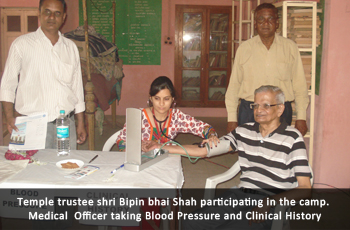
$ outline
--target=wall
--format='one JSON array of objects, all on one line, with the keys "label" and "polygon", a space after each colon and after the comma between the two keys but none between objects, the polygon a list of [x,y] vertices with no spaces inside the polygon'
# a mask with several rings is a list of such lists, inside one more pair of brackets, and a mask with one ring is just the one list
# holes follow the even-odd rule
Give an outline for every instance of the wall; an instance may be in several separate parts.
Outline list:
[{"label": "wall", "polygon": [[[39,0],[15,0],[17,1],[11,0],[0,0],[0,7],[38,7],[39,3]],[[0,76],[1,78],[3,69],[2,71],[1,63],[0,65]],[[0,54],[0,63],[2,62],[1,58],[2,58]],[[1,30],[1,24],[3,23],[0,23],[0,32]],[[0,43],[1,45],[1,41],[0,39]],[[1,14],[0,16],[1,18]]]},{"label": "wall", "polygon": [[67,10],[67,15],[66,20],[64,24],[61,29],[62,34],[63,33],[68,32],[72,30],[76,29],[79,24],[79,15],[77,11],[78,8],[79,10],[79,1],[81,0],[66,0]]},{"label": "wall", "polygon": [[[316,99],[316,131],[314,161],[314,169],[315,183],[324,183],[339,187],[350,188],[350,170],[348,166],[350,159],[348,152],[350,148],[350,143],[347,139],[344,127],[344,122],[350,110],[348,105],[350,94],[348,89],[350,78],[347,77],[350,70],[349,59],[350,57],[348,37],[350,36],[350,28],[347,24],[350,18],[350,0],[326,0],[326,26],[324,32],[325,39],[324,44],[322,70],[320,94]],[[123,80],[122,99],[117,109],[117,115],[125,114],[125,108],[130,107],[145,107],[146,105],[149,84],[138,84],[141,82],[150,82],[158,76],[165,75],[174,78],[174,53],[175,49],[174,45],[162,45],[162,49],[161,53],[162,61],[160,66],[124,66],[125,79]],[[188,0],[163,0],[162,31],[162,40],[167,36],[174,38],[175,22],[175,4],[189,4]],[[185,112],[189,113],[194,116],[205,116],[226,117],[226,109],[180,108]],[[216,1],[206,0],[194,0],[189,3],[192,5],[231,5],[231,0],[220,0]],[[321,186],[316,184],[315,187]]]},{"label": "wall", "polygon": [[[317,115],[315,124],[316,130],[314,161],[315,182],[329,184],[341,188],[350,188],[350,169],[349,165],[350,159],[350,143],[348,139],[349,121],[348,123],[350,108],[349,104],[350,92],[349,88],[350,84],[350,77],[349,79],[350,67],[349,63],[350,57],[350,42],[349,44],[350,28],[348,24],[350,20],[350,0],[326,0],[325,13],[324,44],[321,75],[320,90],[320,94],[317,98],[316,103],[316,113]],[[325,187],[317,184],[315,186]]]},{"label": "wall", "polygon": [[[67,2],[66,0],[67,8],[67,16],[66,21],[61,30],[63,33],[75,29],[79,23],[79,16],[77,12],[77,10],[79,6],[79,1],[77,0],[68,0]],[[0,0],[0,7],[34,7],[38,8],[40,0]]]},{"label": "wall", "polygon": [[[315,139],[314,168],[315,183],[324,183],[343,188],[350,188],[350,170],[348,166],[350,159],[349,148],[350,150],[350,141],[347,140],[347,128],[350,128],[346,123],[350,109],[349,103],[350,93],[350,79],[348,76],[350,72],[350,45],[349,41],[350,33],[350,28],[347,24],[350,20],[350,0],[326,0],[325,15],[324,41],[320,89],[320,95],[316,97],[316,113],[315,128],[316,135]],[[117,115],[125,114],[125,107],[142,107],[146,106],[149,84],[145,87],[139,82],[150,82],[156,77],[162,75],[166,75],[173,79],[174,71],[174,53],[175,49],[174,45],[162,45],[162,61],[160,66],[124,66],[124,71],[126,76],[123,81],[122,98],[120,104],[117,108]],[[162,31],[162,40],[167,36],[174,38],[175,8],[175,4],[188,4],[189,0],[163,0]],[[68,17],[73,14],[68,23],[65,24],[61,31],[68,31],[77,27],[78,8],[72,9],[77,6],[77,0],[67,0],[68,10]],[[185,108],[184,111],[196,116],[226,116],[226,109],[203,109]],[[9,6],[13,7],[38,6],[39,0],[19,0],[15,1],[11,0],[0,0],[0,7]],[[190,4],[215,5],[230,5],[232,0],[192,0]],[[321,185],[315,184],[315,188]]]},{"label": "wall", "polygon": [[[148,65],[140,66],[131,65],[129,66],[124,66],[124,72],[126,77],[123,80],[121,100],[117,108],[117,115],[125,115],[125,109],[129,107],[134,107],[138,108],[147,106],[146,102],[148,99],[148,92],[151,82],[157,77],[163,75],[167,76],[174,81],[174,57],[175,47],[173,39],[173,45],[164,45],[164,39],[169,36],[174,39],[175,33],[175,4],[189,4],[188,0],[162,0],[162,6],[163,10],[162,15],[162,34],[161,65],[157,66],[146,66]],[[213,109],[193,108],[180,108],[181,110],[194,116],[209,116],[226,117],[226,108],[215,109],[215,113],[213,113]],[[232,2],[231,0],[218,0],[214,1],[210,0],[193,0],[189,3],[192,5],[227,5],[231,6]],[[142,84],[138,83],[142,82]]]},{"label": "wall", "polygon": [[[162,37],[161,60],[161,65],[146,65],[142,66],[132,65],[125,65],[123,70],[126,77],[123,80],[121,100],[117,108],[117,115],[125,115],[126,108],[131,107],[146,107],[147,105],[149,85],[156,77],[163,75],[167,76],[174,81],[174,59],[175,45],[164,45],[164,39],[169,36],[174,40],[175,32],[175,4],[188,4],[189,0],[162,0]],[[75,29],[79,24],[79,16],[78,14],[79,0],[67,0],[67,19],[61,30],[63,33]],[[215,109],[215,114],[212,108],[180,108],[181,110],[194,116],[205,116],[226,117],[226,109],[224,108]],[[40,0],[20,0],[16,1],[10,0],[0,0],[0,6],[13,7],[37,7]],[[189,3],[192,5],[225,5],[232,6],[232,0],[218,0],[214,1],[210,0],[193,0]],[[105,113],[110,115],[110,110]],[[137,84],[141,82],[146,84]]]},{"label": "wall", "polygon": [[[67,8],[67,16],[66,21],[61,30],[63,33],[72,30],[76,28],[79,23],[79,17],[78,13],[76,13],[79,6],[79,1],[77,0],[68,0],[67,2],[66,0]],[[0,0],[0,7],[33,7],[38,8],[40,0]],[[1,55],[0,57],[0,64],[1,62]],[[2,74],[0,71],[0,77]],[[1,66],[0,69],[1,70]]]},{"label": "wall", "polygon": [[[11,0],[0,0],[0,7],[38,7],[39,3],[39,0],[15,0],[17,1]],[[3,137],[2,132],[3,134],[3,128],[7,125],[3,126],[2,117],[2,107],[0,107],[0,134],[1,132],[0,139],[0,145],[3,145]],[[0,66],[0,77],[2,76],[2,72],[1,65]],[[1,30],[1,22],[0,24],[0,32]],[[1,54],[0,56],[0,64],[1,62]],[[1,45],[1,40],[0,43]]]},{"label": "wall", "polygon": [[39,3],[39,0],[0,0],[0,7],[38,7]]}]

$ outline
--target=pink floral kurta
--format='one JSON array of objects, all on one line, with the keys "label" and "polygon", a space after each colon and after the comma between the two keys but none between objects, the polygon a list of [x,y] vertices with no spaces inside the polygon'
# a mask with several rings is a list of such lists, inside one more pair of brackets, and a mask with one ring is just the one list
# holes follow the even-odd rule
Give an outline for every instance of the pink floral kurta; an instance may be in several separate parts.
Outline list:
[{"label": "pink floral kurta", "polygon": [[[173,141],[179,133],[190,133],[201,137],[207,139],[209,134],[209,133],[213,133],[216,131],[210,125],[206,123],[196,119],[189,115],[184,113],[177,109],[170,109],[170,113],[169,116],[170,122],[163,130],[167,137],[168,137]],[[152,127],[151,120],[154,117],[148,117],[147,112],[142,108],[142,140],[159,140],[162,144],[170,140],[164,136],[165,135],[158,135],[156,127]],[[126,131],[126,124],[125,124],[122,132],[118,137],[116,142],[120,151],[125,149]],[[160,140],[159,136],[161,136]]]}]

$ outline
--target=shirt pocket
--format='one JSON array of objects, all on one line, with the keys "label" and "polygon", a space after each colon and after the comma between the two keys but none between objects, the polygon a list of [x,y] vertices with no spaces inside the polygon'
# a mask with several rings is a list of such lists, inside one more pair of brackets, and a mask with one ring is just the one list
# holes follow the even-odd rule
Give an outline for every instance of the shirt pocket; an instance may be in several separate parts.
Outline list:
[{"label": "shirt pocket", "polygon": [[291,68],[292,64],[291,63],[283,62],[277,62],[276,64],[277,74],[276,72],[277,76],[276,77],[281,81],[286,81],[291,80],[291,72],[292,72]]},{"label": "shirt pocket", "polygon": [[65,84],[67,85],[71,85],[73,80],[73,76],[74,70],[73,65],[65,63],[61,63],[60,68],[61,75],[60,76],[60,81]]}]

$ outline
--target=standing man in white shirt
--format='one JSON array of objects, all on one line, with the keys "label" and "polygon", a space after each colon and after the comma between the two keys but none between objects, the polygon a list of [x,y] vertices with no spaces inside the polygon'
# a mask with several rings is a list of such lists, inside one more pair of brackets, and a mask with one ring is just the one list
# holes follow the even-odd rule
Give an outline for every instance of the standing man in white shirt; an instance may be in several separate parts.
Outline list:
[{"label": "standing man in white shirt", "polygon": [[[66,5],[65,0],[40,0],[39,7],[39,15],[40,27],[35,32],[20,36],[12,43],[6,63],[1,82],[0,99],[4,108],[7,121],[7,129],[11,134],[13,129],[18,130],[15,124],[15,117],[21,115],[28,115],[39,112],[47,112],[49,121],[47,127],[46,148],[53,149],[57,147],[56,138],[55,122],[59,114],[60,110],[65,110],[66,114],[69,118],[71,123],[70,130],[71,149],[76,149],[76,143],[81,143],[85,142],[87,136],[84,122],[84,114],[85,106],[80,61],[78,50],[75,44],[67,38],[63,37],[59,29],[63,23],[66,17]],[[76,118],[77,126],[75,123],[74,114]]]}]

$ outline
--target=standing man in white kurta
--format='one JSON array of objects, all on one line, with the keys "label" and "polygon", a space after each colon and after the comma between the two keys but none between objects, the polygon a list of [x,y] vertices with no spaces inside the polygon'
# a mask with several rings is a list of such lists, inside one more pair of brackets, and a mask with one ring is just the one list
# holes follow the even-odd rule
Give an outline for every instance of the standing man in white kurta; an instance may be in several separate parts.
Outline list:
[{"label": "standing man in white kurta", "polygon": [[[70,133],[71,145],[71,149],[76,149],[76,143],[83,143],[86,139],[86,132],[84,124],[84,113],[85,108],[80,61],[78,50],[75,44],[67,38],[63,37],[59,30],[66,17],[66,4],[64,0],[40,0],[39,7],[39,20],[41,25],[35,32],[20,36],[12,43],[6,63],[1,82],[0,99],[4,107],[8,130],[11,134],[13,129],[17,130],[15,123],[15,117],[21,115],[29,115],[39,112],[47,112],[49,121],[48,125],[46,143],[46,148],[57,148],[56,138],[55,120],[59,115],[60,110],[64,110],[71,121]],[[77,120],[77,125],[75,125],[74,114]]]}]

